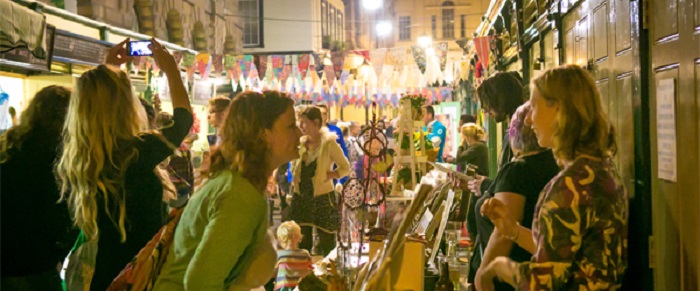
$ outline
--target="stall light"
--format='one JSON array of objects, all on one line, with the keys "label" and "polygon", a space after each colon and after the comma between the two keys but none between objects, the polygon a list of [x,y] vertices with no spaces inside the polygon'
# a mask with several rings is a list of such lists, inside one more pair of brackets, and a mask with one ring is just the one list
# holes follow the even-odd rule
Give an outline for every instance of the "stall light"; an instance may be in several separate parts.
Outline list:
[{"label": "stall light", "polygon": [[390,21],[388,21],[384,20],[377,23],[376,28],[377,36],[381,37],[388,36],[391,34],[392,30],[392,25]]},{"label": "stall light", "polygon": [[424,47],[428,47],[432,43],[432,39],[430,36],[424,35],[419,37],[418,37],[417,41],[420,46]]},{"label": "stall light", "polygon": [[376,10],[382,7],[383,1],[381,0],[363,0],[362,3],[363,3],[363,7],[368,10]]}]

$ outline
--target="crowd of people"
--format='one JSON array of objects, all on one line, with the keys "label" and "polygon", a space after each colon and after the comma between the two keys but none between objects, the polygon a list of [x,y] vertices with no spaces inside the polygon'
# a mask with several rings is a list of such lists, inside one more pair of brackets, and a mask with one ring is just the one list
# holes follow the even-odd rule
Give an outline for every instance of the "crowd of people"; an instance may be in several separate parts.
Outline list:
[{"label": "crowd of people", "polygon": [[[82,73],[73,89],[50,85],[37,93],[14,126],[0,137],[0,159],[2,207],[2,290],[61,290],[65,287],[59,274],[65,256],[91,241],[96,247],[87,290],[106,290],[125,267],[167,222],[169,209],[182,208],[166,258],[152,285],[154,290],[247,290],[265,285],[271,290],[293,290],[301,278],[313,270],[311,255],[326,256],[334,250],[340,223],[338,189],[349,177],[362,178],[364,164],[362,129],[367,126],[354,122],[330,121],[327,106],[295,106],[295,101],[282,91],[246,92],[210,99],[208,122],[217,131],[207,139],[211,149],[195,169],[190,152],[196,133],[191,132],[193,117],[190,101],[174,57],[152,38],[153,58],[168,80],[174,112],[163,113],[160,106],[136,97],[128,74],[118,67],[131,60],[126,51],[126,40],[109,51],[105,64]],[[423,116],[429,140],[438,146],[438,162],[452,163],[475,178],[463,185],[474,204],[460,211],[476,249],[471,259],[470,279],[477,290],[544,289],[617,289],[627,264],[627,192],[612,161],[616,149],[613,129],[601,108],[600,96],[591,77],[580,67],[569,65],[549,70],[533,80],[528,91],[517,72],[498,73],[484,81],[476,91],[485,114],[496,121],[510,124],[503,140],[497,169],[489,169],[486,133],[474,116],[463,115],[459,122],[460,144],[454,157],[444,151],[447,128],[437,120],[433,106],[423,106]],[[273,235],[269,230],[272,223],[270,194],[280,198],[283,220]],[[382,120],[376,125],[391,140],[396,129],[396,121]]]}]

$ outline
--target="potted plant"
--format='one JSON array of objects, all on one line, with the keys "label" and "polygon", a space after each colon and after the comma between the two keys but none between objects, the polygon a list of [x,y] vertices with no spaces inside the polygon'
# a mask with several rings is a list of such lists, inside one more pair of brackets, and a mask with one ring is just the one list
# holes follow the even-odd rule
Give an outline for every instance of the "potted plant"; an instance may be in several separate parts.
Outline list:
[{"label": "potted plant", "polygon": [[401,100],[407,99],[411,100],[411,104],[412,118],[414,121],[418,121],[422,120],[423,115],[422,108],[425,104],[426,100],[422,95],[404,95]]}]

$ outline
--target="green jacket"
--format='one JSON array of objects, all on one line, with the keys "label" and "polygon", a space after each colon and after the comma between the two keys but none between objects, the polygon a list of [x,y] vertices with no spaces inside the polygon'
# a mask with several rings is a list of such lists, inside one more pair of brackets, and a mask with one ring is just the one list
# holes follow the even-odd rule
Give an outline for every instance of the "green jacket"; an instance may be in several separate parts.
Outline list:
[{"label": "green jacket", "polygon": [[211,179],[192,197],[182,215],[166,262],[153,290],[246,290],[263,285],[272,278],[276,259],[276,254],[267,235],[267,207],[265,197],[248,180],[233,172],[226,170]]}]

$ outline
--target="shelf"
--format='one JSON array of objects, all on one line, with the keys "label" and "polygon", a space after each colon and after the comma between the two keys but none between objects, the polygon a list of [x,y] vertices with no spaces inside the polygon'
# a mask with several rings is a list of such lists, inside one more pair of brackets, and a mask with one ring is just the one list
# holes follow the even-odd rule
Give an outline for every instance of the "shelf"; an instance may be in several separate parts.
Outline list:
[{"label": "shelf", "polygon": [[[411,163],[411,156],[398,156],[394,158],[394,161],[397,163],[406,164]],[[416,156],[416,163],[426,163],[427,161],[427,157],[425,156]]]},{"label": "shelf", "polygon": [[423,121],[415,121],[411,120],[413,121],[400,123],[399,122],[398,126],[404,126],[407,124],[405,123],[410,123],[413,128],[423,128],[425,125]]}]

